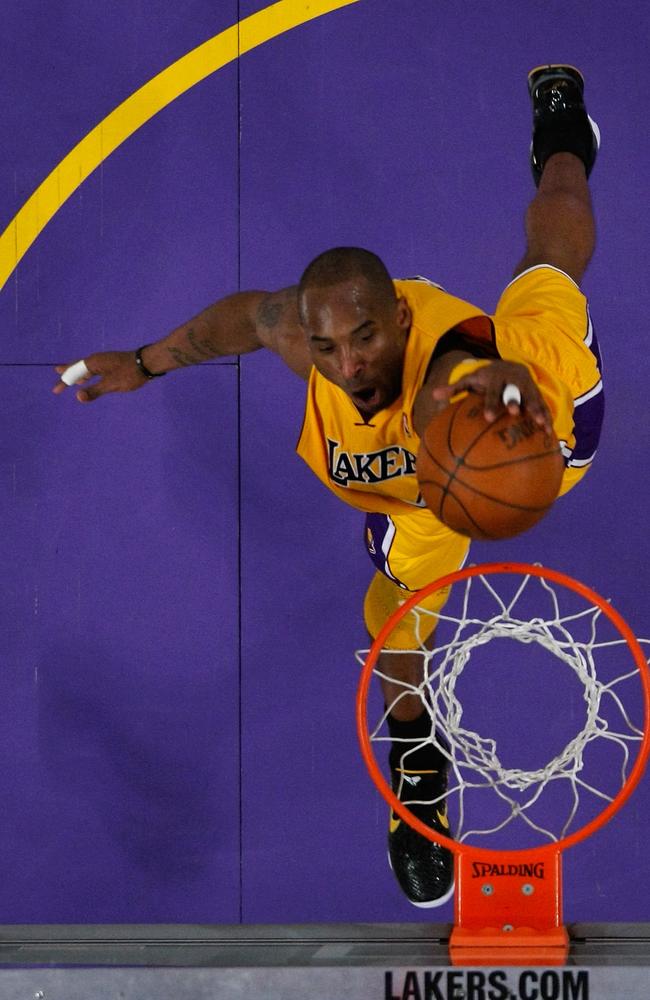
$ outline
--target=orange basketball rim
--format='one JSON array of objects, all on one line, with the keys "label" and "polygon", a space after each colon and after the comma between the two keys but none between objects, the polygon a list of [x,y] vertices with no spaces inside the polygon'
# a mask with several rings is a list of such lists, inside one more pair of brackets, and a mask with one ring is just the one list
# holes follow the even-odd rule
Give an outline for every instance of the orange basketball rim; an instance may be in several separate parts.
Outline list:
[{"label": "orange basketball rim", "polygon": [[[650,677],[644,652],[627,622],[605,599],[588,587],[561,572],[533,564],[495,562],[468,567],[440,578],[410,597],[387,621],[369,650],[361,675],[356,704],[357,730],[363,756],[373,782],[392,810],[422,835],[450,849],[455,855],[455,923],[450,939],[451,963],[459,965],[556,965],[565,963],[568,955],[568,935],[562,921],[561,855],[564,850],[582,841],[604,826],[625,803],[641,779],[650,751]],[[463,843],[437,833],[419,820],[394,794],[375,758],[368,723],[368,699],[374,668],[387,638],[400,619],[435,591],[472,578],[495,574],[519,574],[558,584],[578,594],[606,617],[627,644],[637,668],[643,692],[643,731],[636,759],[622,787],[597,816],[575,831],[551,843],[533,848],[496,850]],[[531,873],[544,873],[531,884]],[[491,882],[493,873],[500,877]]]}]

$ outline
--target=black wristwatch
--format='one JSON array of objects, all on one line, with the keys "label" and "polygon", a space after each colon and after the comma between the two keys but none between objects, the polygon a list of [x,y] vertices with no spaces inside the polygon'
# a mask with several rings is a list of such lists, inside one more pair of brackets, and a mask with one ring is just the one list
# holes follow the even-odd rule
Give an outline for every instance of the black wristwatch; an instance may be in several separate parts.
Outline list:
[{"label": "black wristwatch", "polygon": [[144,345],[136,350],[135,355],[135,361],[138,368],[144,377],[151,379],[161,377],[166,374],[166,372],[154,373],[149,370],[145,365],[142,359],[142,351],[151,345]]}]

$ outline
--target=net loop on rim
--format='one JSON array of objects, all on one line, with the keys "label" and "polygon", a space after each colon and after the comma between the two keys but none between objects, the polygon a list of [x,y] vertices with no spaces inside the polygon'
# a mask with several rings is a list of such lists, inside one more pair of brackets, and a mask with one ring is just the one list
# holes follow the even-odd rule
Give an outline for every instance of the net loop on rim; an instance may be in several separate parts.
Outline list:
[{"label": "net loop on rim", "polygon": [[[433,802],[445,800],[455,806],[456,842],[499,832],[517,820],[548,842],[562,841],[571,830],[586,798],[609,806],[629,779],[631,757],[637,758],[645,731],[623,702],[633,683],[639,684],[640,665],[631,658],[628,637],[610,637],[611,617],[596,603],[575,611],[542,573],[525,573],[508,599],[499,595],[493,578],[477,571],[455,585],[463,587],[459,611],[431,612],[420,606],[412,607],[422,662],[422,680],[415,684],[396,679],[389,671],[390,658],[415,651],[382,649],[381,667],[375,664],[374,675],[389,682],[399,693],[368,728],[371,743],[391,743],[386,727],[387,717],[401,699],[416,696],[431,720],[431,732],[426,739],[391,741],[402,744],[401,771],[408,771],[410,757],[432,742],[449,762],[449,788]],[[582,721],[567,743],[546,762],[531,768],[506,765],[501,758],[497,739],[469,727],[458,689],[463,673],[476,650],[498,639],[538,646],[565,665],[579,684]],[[610,768],[613,753],[620,785],[613,790],[610,779],[601,781],[599,774],[586,774],[585,757],[596,741],[605,741]],[[489,811],[485,827],[478,827],[466,807],[471,795],[493,792],[503,809]],[[560,815],[551,823],[537,815],[541,796],[561,785],[567,790]],[[544,600],[543,615],[528,616],[521,607],[528,599],[531,585],[540,587]],[[599,678],[596,662],[605,652],[616,665]],[[430,634],[432,617],[436,627],[436,648],[428,649],[424,637]],[[409,790],[408,804],[426,804]],[[365,663],[369,650],[358,651],[358,660]],[[538,593],[534,594],[537,612],[542,602]],[[482,607],[479,615],[474,607],[478,595]],[[647,718],[647,680],[643,679]],[[396,794],[404,802],[401,786]]]}]

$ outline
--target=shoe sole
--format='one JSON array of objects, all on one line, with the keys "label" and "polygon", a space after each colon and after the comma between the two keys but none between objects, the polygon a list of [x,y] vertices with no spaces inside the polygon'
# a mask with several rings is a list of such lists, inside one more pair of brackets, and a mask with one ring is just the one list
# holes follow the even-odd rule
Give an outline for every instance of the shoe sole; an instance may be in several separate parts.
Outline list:
[{"label": "shoe sole", "polygon": [[[442,906],[448,902],[453,896],[455,888],[455,880],[453,879],[450,887],[444,896],[427,902],[417,902],[406,897],[411,904],[419,908],[430,909]],[[390,870],[393,871],[392,861],[388,850],[387,854]]]},{"label": "shoe sole", "polygon": [[529,92],[532,96],[533,87],[542,81],[545,73],[552,77],[558,76],[554,71],[561,70],[570,71],[567,75],[571,78],[571,74],[575,74],[579,80],[582,88],[584,91],[584,78],[581,72],[578,68],[568,64],[546,64],[533,68],[528,74],[528,82]]}]

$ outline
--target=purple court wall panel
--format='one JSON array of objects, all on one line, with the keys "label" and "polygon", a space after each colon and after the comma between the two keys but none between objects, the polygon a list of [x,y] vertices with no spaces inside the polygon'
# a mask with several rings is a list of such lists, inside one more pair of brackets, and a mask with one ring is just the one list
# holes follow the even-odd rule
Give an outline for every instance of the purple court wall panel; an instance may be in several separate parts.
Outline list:
[{"label": "purple court wall panel", "polygon": [[[67,361],[94,350],[125,347],[154,340],[223,294],[237,289],[237,66],[231,64],[175,100],[121,145],[61,207],[9,280],[0,301],[0,321],[3,331],[0,361],[16,363]],[[15,8],[16,41],[3,68],[10,138],[0,169],[0,228],[4,228],[27,197],[83,136],[126,98],[171,63],[236,20],[236,3],[194,4],[183,15],[162,3],[139,13],[119,3],[110,11],[66,20],[63,10],[52,31],[44,31],[43,18],[51,19],[51,4],[31,5],[31,12]]]},{"label": "purple court wall panel", "polygon": [[[647,61],[640,55],[629,73],[604,71],[603,55],[628,65],[649,16],[628,3],[622,15],[605,5],[468,4],[400,4],[377,0],[342,10],[270,43],[242,59],[242,287],[280,287],[295,281],[309,258],[328,246],[353,242],[379,251],[395,275],[424,274],[483,307],[492,309],[523,251],[523,212],[534,191],[528,165],[529,107],[525,84],[527,70],[543,61],[572,61],[585,72],[590,107],[605,137],[592,185],[601,242],[585,282],[607,366],[608,416],[598,462],[588,479],[527,536],[498,545],[475,545],[472,560],[513,559],[539,561],[572,573],[611,598],[641,635],[650,635],[647,607],[646,471],[639,460],[650,444],[647,426],[634,415],[647,412],[647,372],[640,320],[650,305],[639,267],[649,231],[639,164],[649,141],[639,119],[649,83]],[[386,809],[364,773],[354,738],[352,699],[358,673],[352,653],[364,641],[360,602],[371,571],[361,543],[362,518],[330,497],[291,452],[299,432],[304,388],[278,362],[260,355],[242,364],[243,632],[243,920],[419,920],[423,916],[402,900],[385,864]],[[638,890],[650,874],[640,832],[650,812],[645,785],[606,830],[566,856],[566,919],[641,920],[648,918],[648,902]],[[635,449],[621,449],[633,425]],[[242,14],[262,6],[245,3]]]},{"label": "purple court wall panel", "polygon": [[0,844],[5,861],[0,899],[0,922],[235,922],[239,916],[238,632],[237,525],[237,368],[221,364],[148,387],[135,396],[114,397],[85,408],[49,394],[50,374],[45,367],[0,369],[3,424],[1,489],[5,528],[2,541],[2,648],[0,741],[5,762],[0,779]]},{"label": "purple court wall panel", "polygon": [[[3,630],[8,630],[3,688],[2,742],[14,765],[2,778],[3,817],[0,826],[3,854],[13,860],[0,895],[0,921],[233,921],[239,918],[238,595],[237,368],[224,364],[155,384],[133,397],[114,397],[88,409],[49,393],[54,377],[49,365],[100,349],[133,347],[157,338],[237,283],[237,68],[230,65],[166,107],[106,160],[61,208],[19,265],[0,296],[3,439],[3,510],[8,526],[3,543]],[[0,218],[4,227],[47,174],[90,129],[153,76],[236,20],[236,3],[191,3],[180,10],[162,2],[137,10],[119,1],[108,10],[71,10],[38,1],[4,11],[4,25],[14,44],[3,53],[3,116],[8,134],[0,170]]]},{"label": "purple court wall panel", "polygon": [[109,5],[70,5],[34,0],[9,0],[3,6],[5,44],[0,72],[3,118],[6,130],[2,168],[3,197],[12,198],[18,208],[39,182],[82,137],[133,92],[185,54],[231,25],[237,18],[237,0],[190,0],[181,7],[164,0],[152,0],[145,5],[135,5],[128,0],[115,0]]}]

